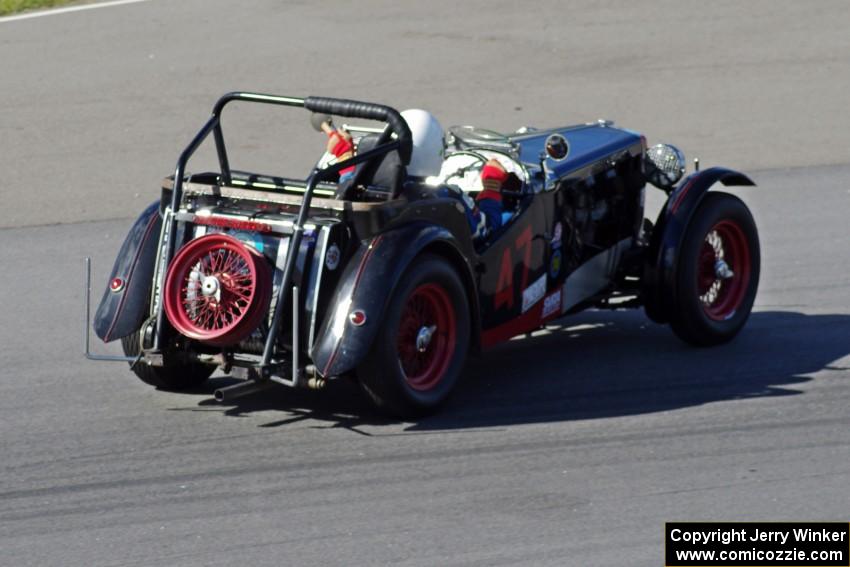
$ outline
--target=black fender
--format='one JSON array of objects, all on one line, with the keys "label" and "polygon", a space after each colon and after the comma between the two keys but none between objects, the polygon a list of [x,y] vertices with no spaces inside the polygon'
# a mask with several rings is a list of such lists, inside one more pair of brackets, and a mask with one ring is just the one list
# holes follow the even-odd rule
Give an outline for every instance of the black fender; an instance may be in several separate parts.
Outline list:
[{"label": "black fender", "polygon": [[648,317],[658,323],[667,323],[670,319],[670,312],[674,290],[675,269],[679,250],[692,217],[708,191],[717,181],[726,186],[754,186],[755,184],[750,178],[740,172],[720,167],[713,167],[690,175],[670,194],[665,205],[661,210],[653,230],[644,268],[643,288],[645,309]]},{"label": "black fender", "polygon": [[96,335],[105,342],[109,342],[137,331],[148,316],[148,308],[154,274],[156,255],[162,224],[159,208],[161,203],[157,201],[146,208],[132,226],[120,250],[113,267],[106,289],[96,312],[93,325]]},{"label": "black fender", "polygon": [[[310,352],[310,356],[318,372],[325,377],[338,376],[352,370],[360,363],[371,347],[390,299],[398,282],[410,264],[418,255],[426,250],[443,256],[455,267],[466,288],[471,310],[472,346],[477,345],[480,328],[478,298],[473,270],[459,243],[448,229],[431,223],[417,222],[384,232],[363,243],[346,266],[322,325]],[[349,321],[349,314],[356,309],[366,313],[365,323],[357,327]]]}]

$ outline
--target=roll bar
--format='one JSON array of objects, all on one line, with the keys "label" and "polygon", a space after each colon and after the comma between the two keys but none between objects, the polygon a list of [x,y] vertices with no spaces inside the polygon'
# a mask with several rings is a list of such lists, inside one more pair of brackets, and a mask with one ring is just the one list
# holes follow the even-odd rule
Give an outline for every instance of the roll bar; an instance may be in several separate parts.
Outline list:
[{"label": "roll bar", "polygon": [[[213,132],[221,173],[221,184],[231,185],[232,177],[221,125],[221,115],[225,106],[234,101],[252,102],[305,108],[311,111],[353,118],[385,121],[389,127],[385,130],[377,147],[323,169],[314,169],[306,181],[306,188],[295,226],[290,251],[297,251],[314,190],[318,183],[329,179],[343,169],[369,160],[397,149],[403,162],[408,165],[412,149],[412,138],[410,130],[398,111],[390,107],[378,104],[351,100],[311,96],[306,99],[249,92],[230,92],[221,97],[214,105],[212,115],[180,155],[175,170],[170,210],[164,218],[163,227],[165,255],[161,264],[158,289],[162,291],[165,272],[175,252],[176,242],[173,236],[174,214],[178,209],[182,200],[183,179],[188,161],[209,135]],[[164,324],[163,300],[158,301],[156,329],[152,349],[159,350],[163,336]],[[297,254],[289,252],[284,270],[284,275],[280,288],[281,300],[293,270]],[[277,328],[273,328],[264,350],[264,365],[269,364]],[[278,323],[284,302],[279,301],[273,324]],[[390,141],[390,136],[394,133],[397,139]]]},{"label": "roll bar", "polygon": [[[390,106],[354,100],[312,96],[301,98],[246,92],[232,92],[224,95],[214,104],[212,116],[198,134],[180,156],[178,167],[183,164],[183,169],[191,156],[212,130],[214,134],[216,148],[220,164],[223,184],[231,184],[231,171],[221,128],[220,117],[225,106],[234,101],[252,102],[305,108],[311,111],[346,117],[383,121],[389,125],[391,135],[395,134],[399,143],[398,150],[404,166],[409,163],[412,150],[412,137],[409,128],[399,112]],[[183,176],[175,176],[175,181]]]},{"label": "roll bar", "polygon": [[304,100],[304,107],[311,111],[346,117],[376,120],[387,122],[392,133],[395,133],[399,142],[399,153],[404,165],[408,164],[411,156],[412,146],[412,135],[406,122],[399,112],[392,108],[387,106],[359,101],[311,96]]}]

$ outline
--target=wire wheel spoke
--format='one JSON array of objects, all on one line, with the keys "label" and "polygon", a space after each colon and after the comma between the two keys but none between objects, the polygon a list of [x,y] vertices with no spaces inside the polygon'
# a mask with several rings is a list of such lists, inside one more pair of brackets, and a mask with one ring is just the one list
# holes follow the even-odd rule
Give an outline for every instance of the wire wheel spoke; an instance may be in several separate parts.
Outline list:
[{"label": "wire wheel spoke", "polygon": [[174,327],[184,335],[213,344],[232,344],[241,340],[257,327],[268,305],[271,289],[271,275],[266,261],[256,250],[247,247],[230,235],[212,234],[191,241],[178,252],[167,272],[164,293],[166,314]]},{"label": "wire wheel spoke", "polygon": [[416,390],[427,391],[437,386],[445,373],[451,360],[454,350],[455,313],[451,300],[444,288],[436,284],[426,283],[416,288],[406,302],[400,322],[397,337],[397,349],[400,365],[410,387]]},{"label": "wire wheel spoke", "polygon": [[697,286],[699,299],[707,316],[712,319],[723,320],[733,316],[743,300],[749,280],[749,246],[747,238],[739,225],[731,220],[721,220],[707,233],[702,246],[698,266]]}]

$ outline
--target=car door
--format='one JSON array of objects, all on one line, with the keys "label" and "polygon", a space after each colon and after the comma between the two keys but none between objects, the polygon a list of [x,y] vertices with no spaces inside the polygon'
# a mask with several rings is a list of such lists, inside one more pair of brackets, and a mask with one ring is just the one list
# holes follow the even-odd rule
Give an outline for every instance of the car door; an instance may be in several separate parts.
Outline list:
[{"label": "car door", "polygon": [[560,252],[554,244],[560,233],[556,234],[558,225],[554,191],[540,193],[530,197],[531,203],[480,256],[479,296],[482,322],[482,346],[487,347],[538,327],[542,321],[560,311]]}]

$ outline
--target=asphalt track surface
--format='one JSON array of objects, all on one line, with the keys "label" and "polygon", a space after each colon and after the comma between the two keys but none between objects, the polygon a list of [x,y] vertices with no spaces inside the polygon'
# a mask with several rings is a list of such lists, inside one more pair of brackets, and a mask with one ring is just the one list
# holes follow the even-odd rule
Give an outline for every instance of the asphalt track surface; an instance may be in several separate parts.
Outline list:
[{"label": "asphalt track surface", "polygon": [[[625,3],[476,3],[366,3],[329,10],[310,3],[190,1],[142,3],[0,24],[0,267],[0,565],[661,565],[663,522],[675,520],[843,520],[850,510],[850,254],[847,215],[850,210],[850,115],[844,110],[850,85],[850,7],[844,3],[655,3],[648,7]],[[432,109],[444,123],[473,123],[498,129],[576,122],[606,116],[716,163],[748,170],[760,186],[738,192],[752,209],[761,233],[763,268],[756,308],[744,332],[728,346],[703,351],[689,348],[638,312],[586,312],[504,345],[467,365],[463,382],[443,413],[418,422],[398,423],[375,417],[352,385],[338,382],[323,392],[274,391],[222,406],[212,402],[211,391],[230,379],[217,376],[202,390],[179,394],[156,391],[139,382],[120,364],[92,363],[81,359],[82,257],[94,257],[96,295],[133,216],[158,193],[156,188],[219,94],[237,88],[296,95],[329,94]],[[253,126],[269,126],[264,114],[244,111],[245,128],[228,125],[246,159],[310,158],[311,144],[269,143],[253,135]],[[300,116],[272,123],[270,130],[299,126]]]}]

